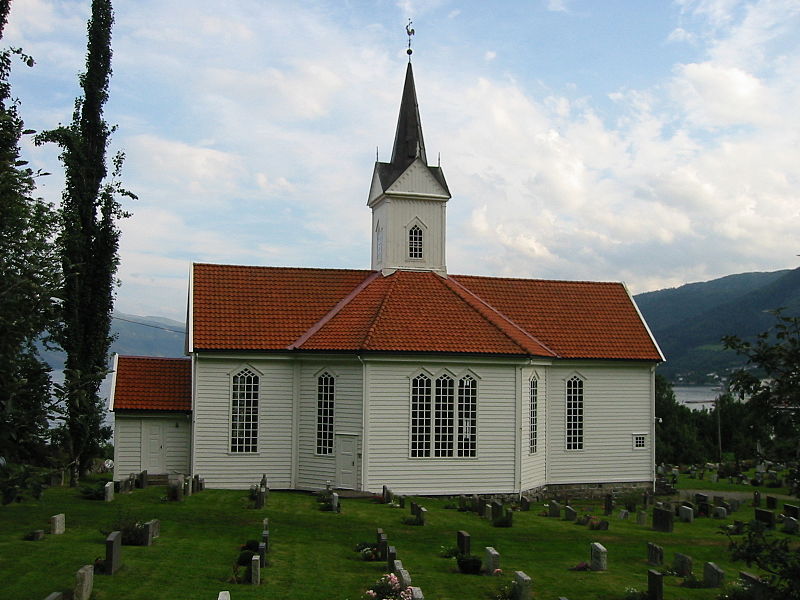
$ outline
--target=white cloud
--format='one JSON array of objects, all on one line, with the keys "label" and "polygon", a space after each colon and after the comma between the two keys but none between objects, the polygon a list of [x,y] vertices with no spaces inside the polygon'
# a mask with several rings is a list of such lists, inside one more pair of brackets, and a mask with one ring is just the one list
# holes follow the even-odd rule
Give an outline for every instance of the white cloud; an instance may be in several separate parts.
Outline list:
[{"label": "white cloud", "polygon": [[546,5],[548,11],[555,12],[568,12],[568,5],[567,7],[568,0],[547,0]]}]

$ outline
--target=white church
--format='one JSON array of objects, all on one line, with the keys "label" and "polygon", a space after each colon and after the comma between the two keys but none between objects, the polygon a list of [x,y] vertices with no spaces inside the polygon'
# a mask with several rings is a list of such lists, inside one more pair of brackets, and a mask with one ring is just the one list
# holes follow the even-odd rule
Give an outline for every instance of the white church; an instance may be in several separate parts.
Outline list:
[{"label": "white church", "polygon": [[664,358],[626,287],[622,283],[500,278],[450,274],[446,265],[446,208],[451,195],[442,170],[428,165],[412,70],[408,63],[391,162],[375,162],[367,204],[372,212],[371,269],[359,270],[193,264],[189,286],[187,359],[116,356],[109,408],[115,413],[115,479],[133,472],[200,474],[211,488],[246,488],[267,474],[271,488],[318,490],[331,481],[337,488],[378,492],[384,484],[399,494],[517,493],[545,488],[595,490],[652,486],[654,479],[654,370]]}]

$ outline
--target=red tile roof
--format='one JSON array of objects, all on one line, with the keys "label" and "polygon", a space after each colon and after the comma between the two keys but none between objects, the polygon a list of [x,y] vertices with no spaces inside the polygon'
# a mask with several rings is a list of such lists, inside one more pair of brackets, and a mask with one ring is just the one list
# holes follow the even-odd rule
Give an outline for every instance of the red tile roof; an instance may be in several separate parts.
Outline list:
[{"label": "red tile roof", "polygon": [[265,350],[437,352],[535,356],[565,358],[663,360],[624,285],[617,283],[576,282],[491,278],[454,275],[444,278],[430,272],[397,271],[385,277],[374,271],[256,267],[196,264],[193,273],[193,305],[192,334],[193,350]]},{"label": "red tile roof", "polygon": [[191,361],[187,358],[170,358],[118,356],[113,391],[113,410],[147,410],[170,411],[191,411]]}]

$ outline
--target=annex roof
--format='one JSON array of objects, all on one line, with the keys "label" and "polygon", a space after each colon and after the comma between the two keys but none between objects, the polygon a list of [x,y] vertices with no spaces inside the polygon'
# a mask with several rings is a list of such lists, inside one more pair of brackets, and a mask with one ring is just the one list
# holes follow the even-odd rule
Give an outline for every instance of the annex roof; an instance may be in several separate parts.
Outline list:
[{"label": "annex roof", "polygon": [[174,358],[123,356],[116,356],[115,369],[110,406],[110,410],[191,411],[191,360],[187,358]]},{"label": "annex roof", "polygon": [[397,271],[386,277],[375,271],[234,266],[230,265],[198,264],[193,265],[191,334],[192,350],[411,352],[459,353],[597,359],[664,360],[625,286],[619,283],[534,280],[451,275],[445,278],[431,272]]}]

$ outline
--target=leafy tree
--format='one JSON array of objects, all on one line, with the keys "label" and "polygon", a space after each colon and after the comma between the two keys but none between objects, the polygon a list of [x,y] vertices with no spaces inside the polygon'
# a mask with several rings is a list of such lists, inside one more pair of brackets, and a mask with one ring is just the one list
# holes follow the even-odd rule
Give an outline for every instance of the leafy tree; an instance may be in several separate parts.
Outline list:
[{"label": "leafy tree", "polygon": [[656,463],[683,464],[704,462],[714,454],[713,438],[701,435],[701,425],[707,418],[707,411],[694,411],[677,401],[671,383],[660,374],[656,374],[655,409],[657,420],[655,429],[656,433]]},{"label": "leafy tree", "polygon": [[769,600],[800,600],[800,551],[796,548],[790,548],[790,541],[788,537],[776,538],[766,535],[765,526],[757,521],[753,521],[745,526],[744,537],[739,541],[734,540],[729,536],[729,549],[734,560],[744,560],[748,566],[754,564],[769,574],[765,582],[765,590],[759,597]]},{"label": "leafy tree", "polygon": [[[32,133],[24,128],[18,109],[20,103],[12,97],[9,76],[14,56],[33,67],[33,60],[18,48],[0,50],[0,282],[0,426],[0,457],[9,465],[43,462],[46,451],[51,388],[48,367],[38,356],[34,342],[53,324],[56,315],[54,298],[60,286],[60,263],[52,242],[55,235],[56,215],[52,206],[33,197],[36,173],[20,157],[19,143],[22,135]],[[10,0],[0,0],[0,37],[7,21],[10,8]]]},{"label": "leafy tree", "polygon": [[759,440],[766,455],[776,459],[798,458],[800,450],[800,317],[787,316],[776,310],[776,323],[772,329],[759,334],[753,342],[743,340],[736,336],[726,336],[723,340],[724,346],[746,357],[747,367],[733,373],[730,384],[731,390],[743,399],[747,398],[752,414],[758,417]]},{"label": "leafy tree", "polygon": [[125,215],[117,199],[119,195],[135,197],[121,187],[118,178],[123,159],[121,152],[114,157],[111,182],[107,181],[106,151],[112,130],[103,118],[103,108],[107,100],[112,58],[111,39],[113,12],[110,0],[93,0],[88,27],[86,71],[79,77],[83,95],[76,100],[72,123],[37,135],[37,143],[53,142],[62,147],[60,157],[65,169],[65,188],[62,198],[60,235],[58,240],[64,276],[61,326],[55,333],[55,338],[66,353],[64,385],[59,390],[65,406],[64,443],[70,459],[72,485],[77,485],[78,478],[102,451],[102,446],[111,431],[102,425],[103,407],[97,391],[107,371],[109,347],[112,340],[110,329],[118,255],[119,231],[116,222]]}]

